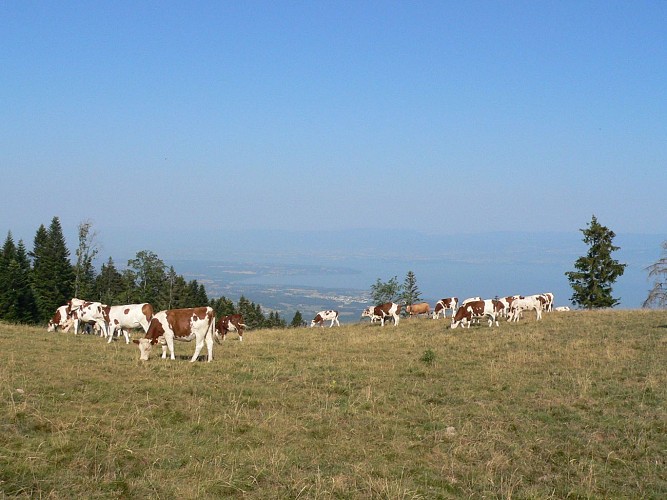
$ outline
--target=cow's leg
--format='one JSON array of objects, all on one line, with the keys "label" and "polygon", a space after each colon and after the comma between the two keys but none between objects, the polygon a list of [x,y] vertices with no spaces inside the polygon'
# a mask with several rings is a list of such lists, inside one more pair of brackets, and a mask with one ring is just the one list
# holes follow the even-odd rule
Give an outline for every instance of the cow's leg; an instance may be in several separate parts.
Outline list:
[{"label": "cow's leg", "polygon": [[122,328],[121,327],[121,332],[122,332],[126,340],[126,344],[128,344],[130,343],[130,339],[129,336],[128,331]]},{"label": "cow's leg", "polygon": [[[196,342],[195,346],[195,350],[190,362],[194,362],[197,360],[200,353],[204,345],[204,339],[202,338],[200,339],[198,338],[194,341]],[[209,355],[210,355],[212,347],[210,348],[209,349]]]},{"label": "cow's leg", "polygon": [[162,358],[166,360],[166,354],[167,348],[169,351],[171,360],[175,360],[174,347],[174,340],[172,336],[170,336],[165,338],[166,348],[164,345],[163,348],[163,353]]},{"label": "cow's leg", "polygon": [[74,326],[74,335],[78,335],[79,325],[79,321],[80,320],[77,319],[73,320]]}]

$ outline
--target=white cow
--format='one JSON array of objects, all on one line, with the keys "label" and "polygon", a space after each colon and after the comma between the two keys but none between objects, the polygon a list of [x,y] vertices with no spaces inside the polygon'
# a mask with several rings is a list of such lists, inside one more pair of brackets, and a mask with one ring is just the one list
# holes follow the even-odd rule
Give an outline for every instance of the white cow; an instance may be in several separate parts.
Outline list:
[{"label": "white cow", "polygon": [[144,333],[148,331],[150,321],[154,314],[152,305],[148,303],[142,303],[138,304],[134,304],[113,306],[107,307],[106,311],[108,316],[109,326],[109,334],[108,343],[112,342],[116,329],[124,335],[127,345],[130,341],[127,329],[137,328],[141,327],[144,331]]},{"label": "white cow", "polygon": [[538,295],[533,295],[518,299],[517,299],[512,302],[508,321],[518,322],[523,310],[536,310],[536,320],[542,320],[543,302]]},{"label": "white cow", "polygon": [[339,319],[338,321],[339,312],[334,310],[319,311],[311,322],[310,326],[313,327],[317,324],[321,327],[323,327],[324,321],[331,321],[330,326],[331,328],[335,324],[340,327]]},{"label": "white cow", "polygon": [[74,332],[76,336],[78,334],[81,323],[92,323],[100,328],[100,336],[105,337],[109,335],[109,319],[106,310],[107,306],[99,302],[83,302],[77,307],[72,307],[73,301],[79,299],[71,299],[70,304],[71,316],[74,322]]}]

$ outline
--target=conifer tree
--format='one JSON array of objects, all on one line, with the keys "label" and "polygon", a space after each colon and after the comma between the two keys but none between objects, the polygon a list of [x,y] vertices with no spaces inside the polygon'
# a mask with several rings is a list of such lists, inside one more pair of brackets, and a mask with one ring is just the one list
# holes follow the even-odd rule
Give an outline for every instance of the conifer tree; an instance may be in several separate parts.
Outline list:
[{"label": "conifer tree", "polygon": [[612,284],[623,274],[626,264],[621,264],[610,255],[620,248],[612,244],[615,233],[599,223],[594,215],[587,229],[580,229],[584,236],[583,240],[589,247],[587,255],[579,258],[575,263],[575,271],[565,273],[574,291],[570,301],[587,309],[613,307],[618,304],[619,300],[612,297]]},{"label": "conifer tree", "polygon": [[95,271],[93,262],[99,251],[96,240],[96,234],[92,229],[92,221],[84,221],[79,224],[78,229],[78,247],[75,252],[77,259],[74,269],[75,276],[74,285],[74,295],[79,298],[90,298],[94,296],[95,280]]},{"label": "conifer tree", "polygon": [[297,310],[294,315],[292,320],[289,327],[298,328],[302,327],[306,324],[303,319],[301,312]]},{"label": "conifer tree", "polygon": [[8,319],[10,309],[12,300],[11,298],[10,275],[10,265],[16,257],[16,247],[10,230],[9,231],[0,253],[0,319]]},{"label": "conifer tree", "polygon": [[58,307],[68,302],[73,296],[74,271],[69,260],[69,253],[58,217],[54,217],[47,231],[42,224],[36,234],[34,241],[34,247],[31,255],[33,259],[32,285],[37,305],[39,321],[48,321]]},{"label": "conifer tree", "polygon": [[102,265],[100,272],[95,279],[93,297],[104,304],[112,305],[126,303],[123,299],[123,295],[124,285],[122,275],[116,268],[112,257],[109,257],[107,263]]},{"label": "conifer tree", "polygon": [[9,263],[7,275],[7,293],[3,301],[8,307],[8,312],[3,319],[11,322],[22,323],[32,323],[36,321],[37,317],[37,310],[32,289],[30,280],[31,270],[30,264],[26,250],[22,240],[20,240],[16,251],[15,257]]},{"label": "conifer tree", "polygon": [[236,309],[234,305],[233,301],[223,296],[217,299],[210,299],[209,306],[213,308],[216,314],[216,317],[226,316],[229,315],[236,314]]},{"label": "conifer tree", "polygon": [[417,303],[420,299],[421,293],[418,288],[416,279],[415,275],[412,271],[408,271],[402,288],[402,292],[400,297],[403,302],[407,305],[411,305]]}]

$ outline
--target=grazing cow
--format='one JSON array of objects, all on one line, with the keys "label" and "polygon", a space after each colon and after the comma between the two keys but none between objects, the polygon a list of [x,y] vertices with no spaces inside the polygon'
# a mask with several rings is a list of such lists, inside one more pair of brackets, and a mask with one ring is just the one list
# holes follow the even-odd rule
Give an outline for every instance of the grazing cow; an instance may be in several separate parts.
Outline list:
[{"label": "grazing cow", "polygon": [[438,319],[441,312],[444,320],[446,317],[446,310],[449,309],[452,311],[452,317],[457,309],[458,303],[458,297],[442,298],[436,304],[433,314],[433,319]]},{"label": "grazing cow", "polygon": [[365,309],[362,313],[362,317],[370,317],[372,322],[374,318],[379,318],[381,322],[381,326],[384,326],[385,319],[392,316],[396,327],[399,323],[399,315],[401,306],[393,302],[389,302],[378,306],[371,306]]},{"label": "grazing cow", "polygon": [[458,308],[452,320],[451,327],[453,330],[460,324],[464,327],[470,328],[473,319],[487,317],[490,328],[495,322],[495,326],[499,326],[497,318],[503,308],[502,302],[496,300],[488,299],[484,300],[470,301]]},{"label": "grazing cow", "polygon": [[536,310],[536,320],[542,320],[542,312],[544,305],[544,298],[537,295],[533,295],[522,298],[516,299],[512,302],[508,321],[517,322],[521,316],[522,312],[525,310]]},{"label": "grazing cow", "polygon": [[154,313],[152,305],[148,303],[135,304],[112,306],[107,306],[106,311],[109,321],[109,334],[108,343],[112,342],[116,329],[124,335],[127,344],[131,343],[126,329],[137,328],[141,327],[144,331],[144,333],[148,331],[149,324],[152,318]]},{"label": "grazing cow", "polygon": [[47,327],[47,332],[55,332],[59,328],[64,331],[67,332],[72,325],[72,320],[68,312],[68,305],[65,305],[58,307],[52,318],[49,321]]},{"label": "grazing cow", "polygon": [[330,327],[332,327],[335,322],[337,326],[341,326],[338,319],[339,313],[340,312],[332,310],[327,310],[325,311],[321,311],[317,313],[315,317],[311,322],[310,326],[313,327],[318,323],[320,327],[324,327],[323,326],[324,321],[331,320]]},{"label": "grazing cow", "polygon": [[224,341],[228,332],[233,331],[237,332],[238,334],[239,341],[242,341],[242,337],[244,329],[246,326],[243,322],[243,316],[240,314],[229,315],[221,316],[217,321],[215,331],[215,339],[219,344],[219,339],[221,336]]},{"label": "grazing cow", "polygon": [[430,314],[430,305],[425,302],[421,302],[423,303],[414,304],[406,306],[406,311],[410,316],[414,315],[425,314]]},{"label": "grazing cow", "polygon": [[215,313],[211,307],[198,307],[194,308],[163,310],[154,315],[150,322],[148,329],[144,338],[132,340],[139,345],[140,353],[140,358],[143,362],[148,360],[153,344],[162,344],[162,359],[166,359],[168,348],[171,360],[175,360],[174,349],[174,340],[190,342],[196,340],[195,351],[190,361],[196,361],[205,343],[208,351],[208,363],[213,359],[213,334],[215,326]]},{"label": "grazing cow", "polygon": [[109,318],[107,312],[107,306],[99,302],[94,302],[80,301],[78,306],[73,305],[74,301],[80,299],[72,299],[69,304],[70,311],[70,315],[74,323],[74,334],[77,335],[81,323],[91,323],[100,328],[100,335],[105,337],[109,335]]}]

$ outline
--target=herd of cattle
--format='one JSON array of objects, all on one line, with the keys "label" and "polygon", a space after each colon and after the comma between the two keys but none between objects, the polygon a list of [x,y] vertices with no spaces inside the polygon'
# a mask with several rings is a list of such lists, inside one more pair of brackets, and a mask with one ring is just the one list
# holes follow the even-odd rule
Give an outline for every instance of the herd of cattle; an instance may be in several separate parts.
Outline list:
[{"label": "herd of cattle", "polygon": [[[115,335],[123,335],[126,343],[130,344],[129,329],[142,328],[145,334],[143,338],[132,340],[140,347],[140,360],[148,360],[153,345],[160,344],[162,348],[162,358],[166,359],[168,349],[171,360],[175,359],[174,350],[174,340],[187,341],[195,340],[195,352],[190,361],[196,361],[204,345],[207,345],[208,361],[212,360],[213,341],[225,340],[228,332],[236,332],[240,341],[246,327],[240,314],[222,316],[216,320],[212,307],[203,307],[165,310],[155,313],[150,303],[109,306],[101,303],[72,298],[68,303],[58,308],[48,324],[47,331],[52,332],[60,329],[66,332],[73,328],[75,336],[84,329],[95,329],[111,343]],[[406,306],[406,312],[411,316],[424,314],[433,318],[446,317],[446,311],[451,309],[451,328],[470,326],[472,322],[486,317],[490,326],[499,325],[498,318],[506,317],[508,321],[518,321],[524,311],[535,310],[537,320],[541,319],[543,311],[553,311],[554,296],[551,292],[537,295],[525,296],[518,295],[484,300],[479,297],[469,298],[460,303],[457,297],[444,298],[438,301],[432,313],[429,303],[423,303]],[[363,311],[361,316],[370,318],[371,322],[379,321],[382,327],[390,319],[398,326],[400,319],[401,305],[391,302],[377,306],[370,306]],[[335,324],[340,326],[337,310],[319,311],[311,322],[310,326],[324,326],[324,321],[330,321],[330,328]],[[566,306],[554,310],[570,310]]]}]

